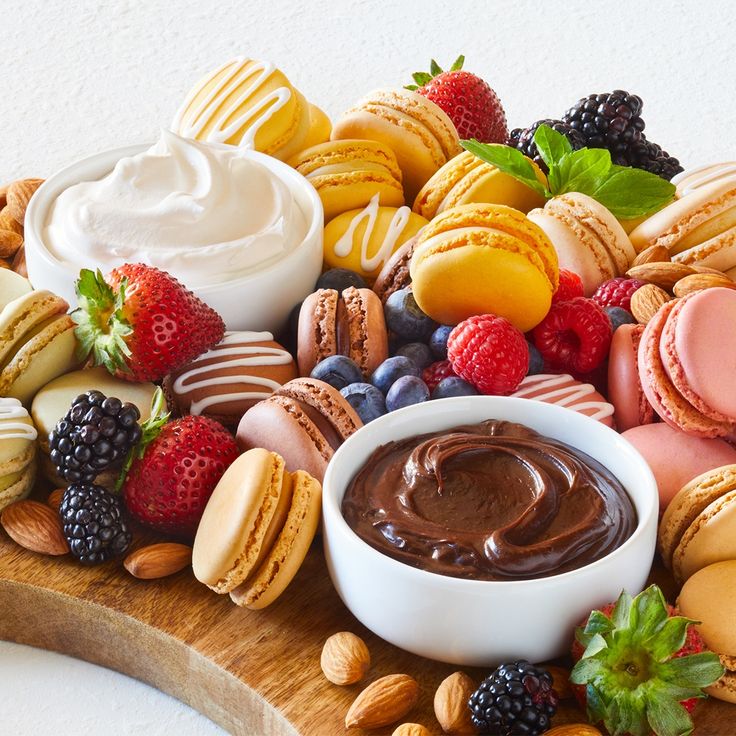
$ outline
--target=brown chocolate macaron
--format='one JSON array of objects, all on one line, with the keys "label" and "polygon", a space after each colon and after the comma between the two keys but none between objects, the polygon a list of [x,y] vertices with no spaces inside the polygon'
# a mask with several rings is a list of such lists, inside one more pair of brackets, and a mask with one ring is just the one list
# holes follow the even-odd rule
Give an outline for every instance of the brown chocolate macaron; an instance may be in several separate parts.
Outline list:
[{"label": "brown chocolate macaron", "polygon": [[319,361],[334,355],[346,355],[356,362],[366,378],[388,357],[387,331],[381,301],[372,290],[349,287],[340,294],[334,289],[320,289],[311,294],[304,300],[299,315],[297,356],[300,375],[308,376]]},{"label": "brown chocolate macaron", "polygon": [[360,418],[338,391],[324,382],[310,378],[300,378],[289,382],[277,390],[267,399],[257,404],[244,415],[238,427],[236,438],[241,449],[245,451],[255,447],[260,447],[277,453],[284,458],[287,470],[291,472],[302,469],[321,482],[329,462],[337,448],[362,425]]},{"label": "brown chocolate macaron", "polygon": [[407,287],[411,284],[410,264],[418,239],[418,235],[410,239],[394,252],[381,270],[374,283],[373,290],[384,304],[392,293]]},{"label": "brown chocolate macaron", "polygon": [[246,411],[260,401],[268,397],[283,384],[297,377],[298,373],[292,355],[275,341],[269,332],[238,331],[226,333],[222,341],[216,346],[166,378],[164,386],[168,401],[174,410],[181,415],[192,414],[206,416],[234,429]]}]

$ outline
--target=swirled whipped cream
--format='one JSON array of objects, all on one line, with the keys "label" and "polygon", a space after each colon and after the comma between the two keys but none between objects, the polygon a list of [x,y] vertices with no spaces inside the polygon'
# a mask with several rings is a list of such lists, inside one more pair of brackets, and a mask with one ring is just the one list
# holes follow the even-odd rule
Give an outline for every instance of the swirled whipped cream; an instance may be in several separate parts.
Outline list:
[{"label": "swirled whipped cream", "polygon": [[45,228],[45,240],[50,251],[59,260],[83,268],[98,267],[105,271],[126,262],[143,262],[167,271],[191,288],[222,283],[267,267],[288,254],[303,241],[309,225],[287,184],[243,149],[193,141],[164,130],[156,144],[142,153],[119,160],[111,172],[100,180],[79,183],[64,190],[52,206]]}]

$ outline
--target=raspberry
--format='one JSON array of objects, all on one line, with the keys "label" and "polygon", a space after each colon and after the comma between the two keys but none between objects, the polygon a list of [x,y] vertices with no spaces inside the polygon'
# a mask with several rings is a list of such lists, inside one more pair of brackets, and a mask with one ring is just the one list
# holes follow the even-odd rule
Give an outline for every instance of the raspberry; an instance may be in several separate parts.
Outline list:
[{"label": "raspberry", "polygon": [[557,290],[553,296],[552,301],[554,303],[565,301],[584,295],[584,289],[582,281],[579,275],[574,272],[564,269],[560,269],[559,274],[559,285]]},{"label": "raspberry", "polygon": [[427,385],[431,392],[444,378],[456,375],[449,360],[442,360],[430,364],[422,373],[422,379]]},{"label": "raspberry", "polygon": [[457,375],[474,385],[482,394],[506,395],[515,391],[527,372],[529,365],[529,350],[523,334],[506,319],[489,314],[470,317],[456,326],[448,337],[448,357]]},{"label": "raspberry", "polygon": [[630,302],[632,294],[646,283],[638,279],[622,277],[616,277],[601,284],[596,290],[591,298],[601,307],[619,307],[630,312]]},{"label": "raspberry", "polygon": [[534,342],[548,365],[576,373],[586,373],[594,370],[606,359],[610,346],[612,334],[611,324],[603,308],[591,299],[578,297],[569,301],[553,304],[547,316],[533,331]]}]

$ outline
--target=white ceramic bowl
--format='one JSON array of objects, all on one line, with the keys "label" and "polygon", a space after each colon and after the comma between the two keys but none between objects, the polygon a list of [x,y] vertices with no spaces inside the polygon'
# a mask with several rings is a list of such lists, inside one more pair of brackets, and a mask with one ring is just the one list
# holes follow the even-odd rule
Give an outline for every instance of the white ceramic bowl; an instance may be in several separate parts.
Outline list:
[{"label": "white ceramic bowl", "polygon": [[[222,316],[229,330],[267,330],[276,332],[283,327],[292,308],[312,291],[321,271],[323,256],[323,208],[317,192],[302,175],[279,160],[255,151],[248,151],[247,155],[270,170],[286,183],[306,217],[308,230],[303,242],[282,260],[256,272],[227,282],[202,286],[191,289]],[[73,184],[99,179],[109,173],[121,158],[135,155],[150,148],[150,144],[131,146],[107,151],[79,161],[52,176],[37,190],[28,207],[25,222],[25,252],[29,279],[35,288],[51,290],[66,299],[72,306],[76,305],[74,285],[79,274],[77,268],[59,261],[49,250],[43,239],[43,233],[51,206],[60,193]],[[100,265],[90,261],[88,268],[95,269]]]},{"label": "white ceramic bowl", "polygon": [[[658,511],[657,485],[647,463],[625,439],[604,425],[566,408],[526,399],[474,396],[427,402],[386,415],[361,428],[338,449],[328,467],[323,486],[324,549],[331,578],[343,602],[362,623],[388,642],[421,656],[465,666],[488,666],[520,657],[539,663],[566,652],[571,644],[574,626],[592,609],[616,599],[622,589],[638,594],[646,583],[655,548]],[[384,555],[360,539],[345,522],[340,509],[346,487],[377,446],[394,440],[494,418],[522,423],[547,436],[566,442],[595,458],[616,475],[630,495],[639,518],[635,533],[610,555],[577,570],[545,578],[521,581],[476,581],[445,576],[417,569]]]}]

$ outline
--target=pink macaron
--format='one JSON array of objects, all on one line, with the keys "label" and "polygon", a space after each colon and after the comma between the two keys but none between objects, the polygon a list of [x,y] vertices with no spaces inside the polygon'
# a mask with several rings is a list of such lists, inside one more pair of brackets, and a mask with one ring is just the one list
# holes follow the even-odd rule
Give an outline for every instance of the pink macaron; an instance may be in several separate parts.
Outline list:
[{"label": "pink macaron", "polygon": [[639,376],[637,360],[638,349],[644,330],[643,325],[623,324],[614,332],[609,355],[608,374],[608,397],[615,410],[615,421],[617,429],[622,432],[631,428],[652,423],[656,418],[654,410],[644,394]]},{"label": "pink macaron", "polygon": [[698,475],[725,465],[736,464],[736,449],[724,440],[695,437],[663,423],[633,427],[622,434],[640,453],[648,463],[657,481],[661,513],[680,489]]}]

